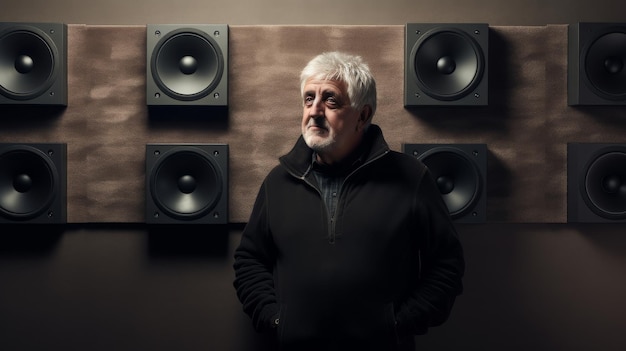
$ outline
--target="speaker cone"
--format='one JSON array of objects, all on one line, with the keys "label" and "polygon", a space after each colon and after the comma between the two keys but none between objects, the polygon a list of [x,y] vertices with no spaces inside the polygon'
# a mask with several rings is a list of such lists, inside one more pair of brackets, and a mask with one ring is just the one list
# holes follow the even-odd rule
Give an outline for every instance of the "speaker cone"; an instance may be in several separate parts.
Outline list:
[{"label": "speaker cone", "polygon": [[610,100],[622,100],[626,99],[626,69],[624,66],[626,63],[626,27],[611,27],[586,47],[582,52],[581,61],[585,70],[585,74],[586,80],[591,89],[598,95]]},{"label": "speaker cone", "polygon": [[588,164],[581,190],[583,197],[593,211],[600,216],[610,219],[626,219],[626,149],[621,150],[605,150]]},{"label": "speaker cone", "polygon": [[8,98],[18,100],[25,100],[35,98],[50,88],[54,81],[59,63],[55,59],[59,54],[55,45],[51,42],[46,34],[38,28],[22,26],[13,26],[0,34],[0,93]]},{"label": "speaker cone", "polygon": [[481,184],[481,178],[480,173],[475,164],[464,154],[453,148],[446,148],[443,147],[430,149],[418,157],[430,170],[438,186],[444,200],[453,219],[463,216],[469,213],[480,196]]},{"label": "speaker cone", "polygon": [[27,146],[20,146],[7,149],[4,153],[0,154],[0,214],[12,220],[27,220],[38,216],[47,210],[54,198],[56,185],[58,178],[57,169],[43,152],[35,148]]},{"label": "speaker cone", "polygon": [[479,44],[465,32],[454,28],[438,28],[425,33],[414,45],[411,55],[411,67],[418,86],[424,93],[436,99],[447,101],[459,99],[473,91],[480,82],[484,69],[484,57]]},{"label": "speaker cone", "polygon": [[204,216],[213,209],[221,197],[224,190],[222,186],[221,172],[204,151],[199,149],[195,150],[172,151],[163,155],[155,165],[155,169],[151,176],[150,182],[152,198],[159,209],[164,213],[172,217],[183,220],[191,220]]},{"label": "speaker cone", "polygon": [[152,75],[158,87],[170,97],[180,100],[194,100],[199,99],[207,95],[217,86],[220,81],[224,67],[224,57],[218,44],[209,36],[199,30],[182,28],[169,33],[160,40],[152,54]]}]

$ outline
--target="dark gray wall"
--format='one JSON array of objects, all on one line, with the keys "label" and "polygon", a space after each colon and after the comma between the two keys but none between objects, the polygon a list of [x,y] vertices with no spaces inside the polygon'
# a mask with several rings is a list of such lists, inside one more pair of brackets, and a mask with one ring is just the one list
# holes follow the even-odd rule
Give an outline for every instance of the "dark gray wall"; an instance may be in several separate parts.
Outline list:
[{"label": "dark gray wall", "polygon": [[557,24],[581,21],[623,21],[623,2],[618,0],[582,1],[554,0],[511,0],[507,1],[489,0],[391,0],[387,1],[369,0],[350,0],[344,1],[320,0],[313,3],[307,0],[263,0],[259,1],[243,0],[216,1],[194,0],[169,1],[165,0],[112,0],[104,1],[88,0],[84,1],[66,0],[47,1],[37,0],[9,1],[3,0],[0,20],[41,20],[80,24],[135,24],[158,23],[191,23],[272,24],[403,24],[409,22],[486,22],[492,25],[534,25]]},{"label": "dark gray wall", "polygon": [[[141,225],[93,225],[71,225],[60,232],[48,227],[35,228],[36,234],[27,234],[24,227],[0,227],[0,349],[9,350],[261,350],[264,339],[252,331],[249,321],[243,314],[232,289],[232,252],[239,239],[242,225],[232,225],[205,233],[150,233]],[[460,225],[459,230],[467,255],[466,289],[447,324],[418,339],[419,350],[625,350],[626,308],[623,299],[626,293],[626,228],[623,224],[583,225],[561,224],[490,224]],[[362,1],[252,1],[236,0],[224,2],[190,1],[62,1],[5,1],[1,6],[0,21],[51,21],[92,24],[124,24],[218,22],[236,24],[401,24],[408,22],[484,22],[494,25],[534,25],[571,23],[579,21],[621,21],[626,7],[622,1],[612,0],[573,3],[568,1]]]},{"label": "dark gray wall", "polygon": [[[267,350],[265,340],[252,330],[248,319],[242,312],[232,288],[231,256],[239,237],[240,228],[236,225],[227,233],[214,232],[194,235],[148,233],[142,227],[110,226],[74,227],[60,235],[46,233],[36,236],[3,231],[0,241],[0,340],[3,350],[86,350],[95,351],[126,350],[220,350],[228,351]],[[626,288],[623,277],[626,272],[626,242],[623,225],[534,225],[487,224],[483,225],[460,225],[459,230],[467,257],[467,271],[464,294],[459,298],[450,320],[445,325],[417,338],[419,350],[623,350],[626,344],[623,338]]]}]

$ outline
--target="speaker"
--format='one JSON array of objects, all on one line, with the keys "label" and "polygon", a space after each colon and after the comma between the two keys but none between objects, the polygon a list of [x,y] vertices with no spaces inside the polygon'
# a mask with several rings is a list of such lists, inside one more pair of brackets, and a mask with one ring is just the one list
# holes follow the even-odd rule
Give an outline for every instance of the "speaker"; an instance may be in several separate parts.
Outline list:
[{"label": "speaker", "polygon": [[228,43],[229,35],[228,26],[223,24],[201,25],[178,25],[152,24],[147,26],[147,106],[228,106]]},{"label": "speaker", "polygon": [[626,222],[626,144],[586,143],[567,143],[567,171],[568,207],[567,214],[568,222],[592,223],[613,222]]},{"label": "speaker", "polygon": [[150,224],[174,224],[178,223],[201,224],[226,224],[228,220],[228,166],[229,150],[227,144],[146,144],[146,222]]},{"label": "speaker", "polygon": [[30,143],[26,144],[2,143],[0,147],[0,223],[26,223],[49,224],[66,224],[66,177],[67,149],[66,144],[49,143],[37,144]]},{"label": "speaker", "polygon": [[486,221],[486,214],[487,148],[486,144],[402,144],[403,153],[414,156],[425,164],[429,168],[447,206],[451,217],[455,222],[464,223],[482,223]]},{"label": "speaker", "polygon": [[568,26],[568,105],[626,105],[626,70],[624,66],[626,62],[626,23],[576,23]]},{"label": "speaker", "polygon": [[0,104],[15,105],[48,105],[67,106],[67,28],[65,24],[57,23],[0,23]]},{"label": "speaker", "polygon": [[488,105],[488,60],[489,26],[485,24],[431,24],[407,23],[405,29],[405,71],[404,102],[405,106],[441,105],[464,106],[483,106]]}]

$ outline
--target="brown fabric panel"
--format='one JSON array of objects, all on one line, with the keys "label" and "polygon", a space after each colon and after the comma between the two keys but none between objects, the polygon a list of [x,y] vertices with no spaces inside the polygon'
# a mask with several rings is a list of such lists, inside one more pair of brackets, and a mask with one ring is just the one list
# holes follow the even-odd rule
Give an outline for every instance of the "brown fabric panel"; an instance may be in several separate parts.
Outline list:
[{"label": "brown fabric panel", "polygon": [[546,112],[545,112],[547,136],[545,166],[548,172],[544,172],[544,181],[545,197],[542,207],[549,209],[562,209],[552,221],[556,222],[567,222],[567,146],[568,138],[562,138],[557,131],[562,128],[559,124],[563,122],[554,117],[573,109],[567,105],[567,82],[567,78],[568,54],[568,25],[548,25],[546,29],[546,60],[545,69],[546,79],[545,102]]},{"label": "brown fabric panel", "polygon": [[269,170],[277,164],[277,158],[289,150],[300,133],[301,104],[299,93],[299,72],[309,59],[322,51],[341,50],[361,55],[370,65],[377,78],[379,105],[374,121],[381,126],[392,148],[399,151],[403,143],[487,143],[490,152],[488,171],[488,222],[564,222],[566,218],[566,144],[570,141],[626,141],[626,112],[618,107],[578,108],[567,107],[567,25],[531,27],[495,26],[490,28],[489,82],[490,86],[489,107],[429,107],[403,108],[404,52],[404,26],[230,26],[229,85],[229,108],[227,116],[215,116],[210,112],[191,117],[180,111],[156,120],[148,111],[145,100],[146,58],[146,27],[70,25],[68,29],[68,107],[63,110],[26,107],[0,106],[0,142],[68,142],[68,221],[76,223],[93,222],[144,222],[145,143],[229,143],[229,218],[231,222],[246,222],[260,184]]},{"label": "brown fabric panel", "polygon": [[[85,129],[68,130],[68,133],[83,136],[75,147],[86,155],[82,166],[85,172],[83,195],[87,204],[86,208],[79,209],[68,203],[68,218],[78,222],[132,222],[143,221],[143,152],[146,133],[145,82],[145,26],[128,27],[104,26],[79,26],[70,28],[70,32],[78,39],[69,42],[72,62],[69,74],[72,81],[67,115],[85,120]],[[74,184],[67,184],[70,189]]]},{"label": "brown fabric panel", "polygon": [[402,108],[403,26],[378,27],[366,26],[325,27],[311,26],[232,26],[231,31],[230,89],[231,99],[229,121],[229,141],[232,152],[231,162],[233,174],[231,178],[231,217],[236,221],[247,221],[255,197],[262,181],[271,168],[277,164],[277,158],[290,150],[300,133],[301,105],[299,78],[300,71],[311,58],[323,51],[341,50],[362,55],[372,68],[377,77],[380,97],[379,116],[374,119],[391,133],[392,129],[384,125],[392,120],[390,109]]}]

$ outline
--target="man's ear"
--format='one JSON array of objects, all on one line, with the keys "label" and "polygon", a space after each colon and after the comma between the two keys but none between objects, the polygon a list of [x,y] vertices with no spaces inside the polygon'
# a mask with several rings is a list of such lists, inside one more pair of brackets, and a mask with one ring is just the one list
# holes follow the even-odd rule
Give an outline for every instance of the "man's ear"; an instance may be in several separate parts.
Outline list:
[{"label": "man's ear", "polygon": [[360,125],[365,125],[371,120],[372,116],[372,109],[370,105],[365,105],[362,109],[360,113],[359,122],[362,124]]}]

